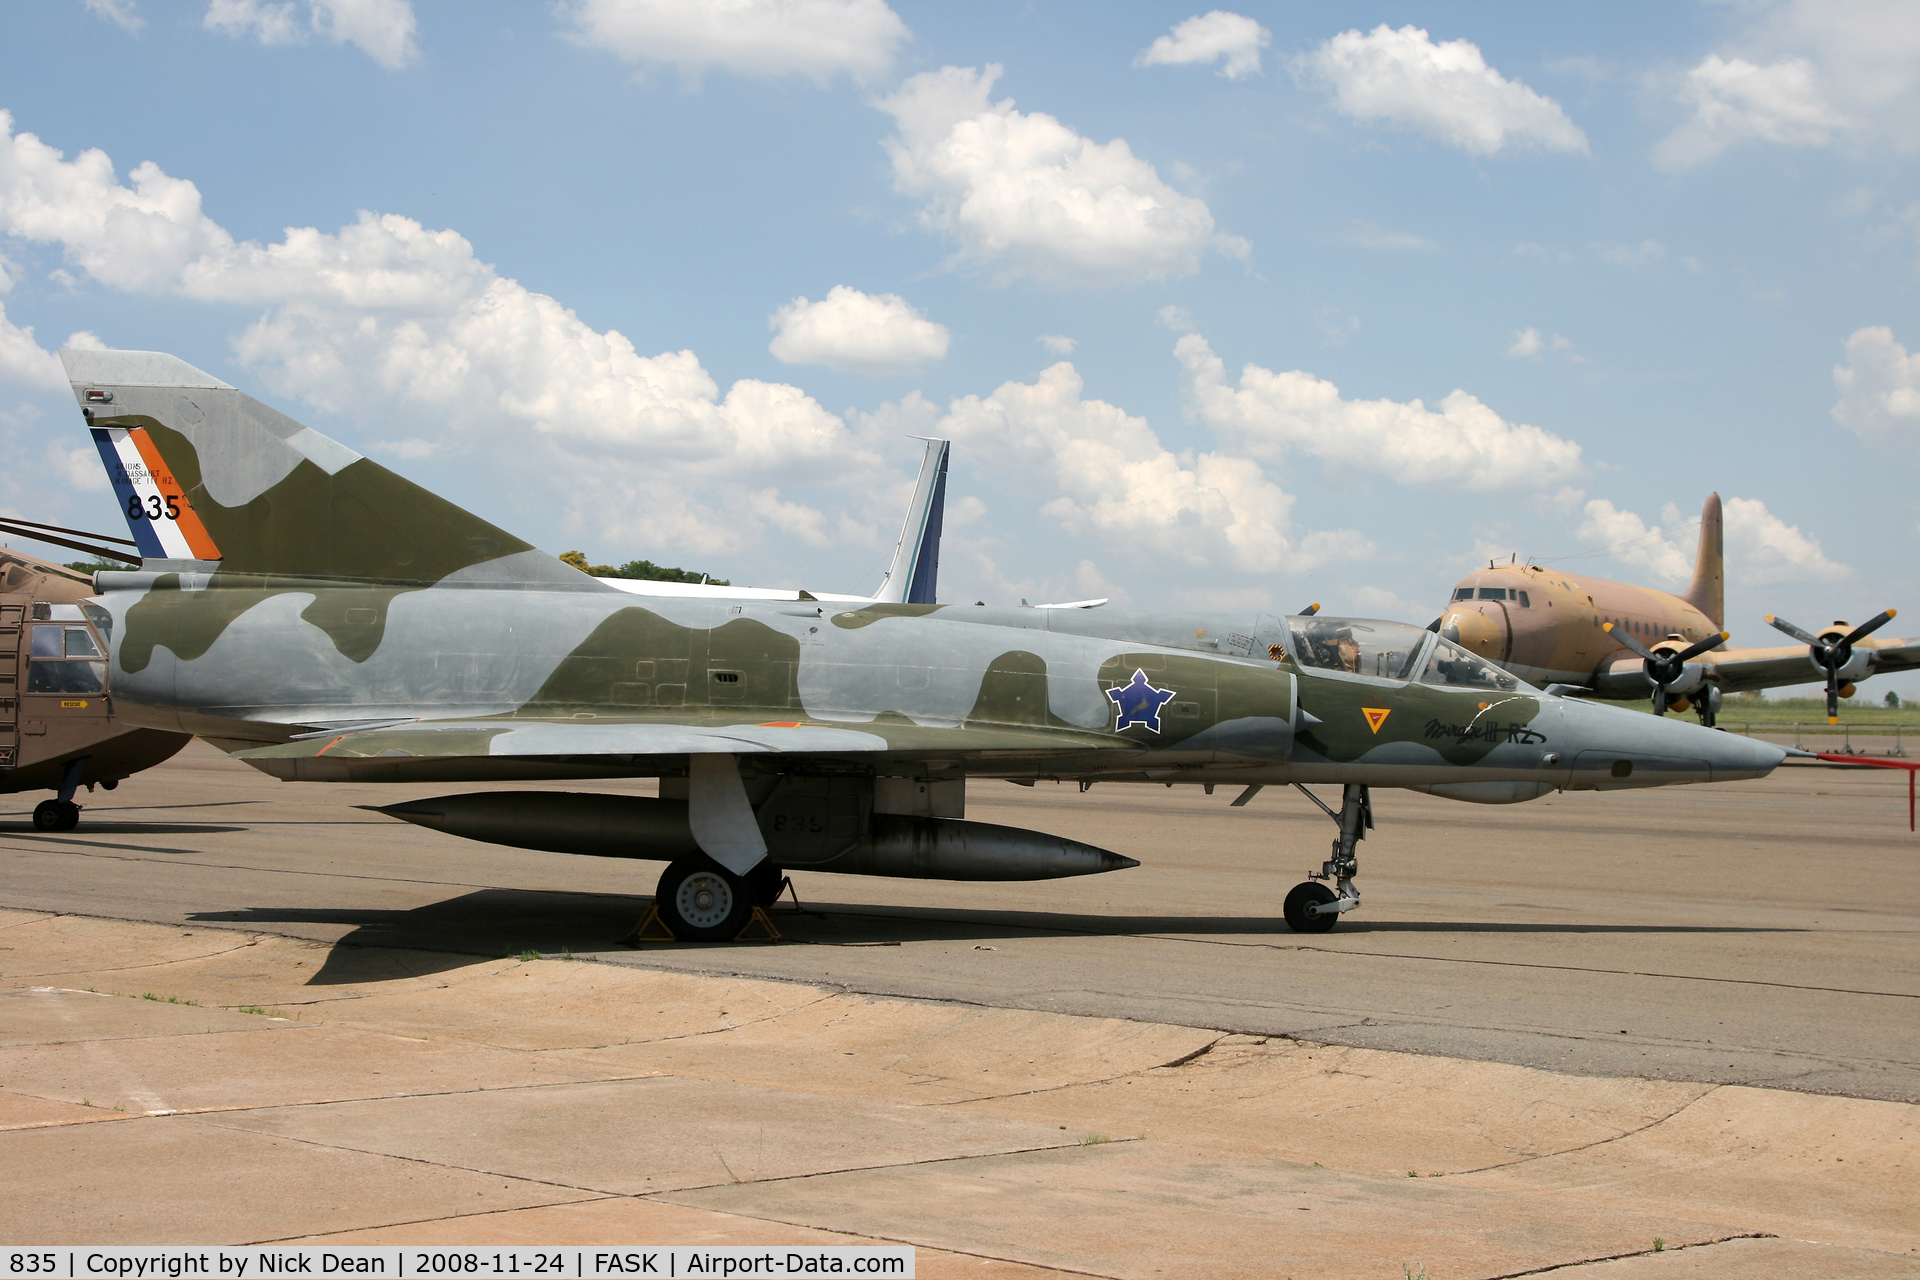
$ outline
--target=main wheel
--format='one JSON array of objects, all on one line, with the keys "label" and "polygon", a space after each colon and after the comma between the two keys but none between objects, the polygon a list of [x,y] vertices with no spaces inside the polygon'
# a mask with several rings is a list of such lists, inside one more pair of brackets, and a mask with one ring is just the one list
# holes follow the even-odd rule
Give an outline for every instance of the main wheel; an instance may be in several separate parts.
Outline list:
[{"label": "main wheel", "polygon": [[664,872],[657,887],[655,903],[663,920],[678,939],[689,941],[710,941],[731,940],[744,928],[753,907],[751,887],[747,879],[736,876],[703,854],[673,862]]},{"label": "main wheel", "polygon": [[36,806],[33,815],[33,825],[37,831],[71,831],[77,827],[80,817],[80,806],[72,802],[64,802],[57,799],[49,799]]},{"label": "main wheel", "polygon": [[1316,881],[1308,881],[1295,886],[1284,899],[1283,911],[1286,922],[1293,931],[1301,933],[1322,933],[1330,931],[1339,919],[1338,913],[1310,914],[1308,907],[1334,903],[1338,896],[1326,885]]}]

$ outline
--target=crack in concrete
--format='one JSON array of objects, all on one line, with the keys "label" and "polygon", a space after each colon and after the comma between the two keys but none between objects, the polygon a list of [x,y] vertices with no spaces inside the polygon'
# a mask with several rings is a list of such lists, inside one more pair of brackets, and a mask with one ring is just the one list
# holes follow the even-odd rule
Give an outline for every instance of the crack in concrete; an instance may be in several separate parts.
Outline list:
[{"label": "crack in concrete", "polygon": [[530,1051],[537,1053],[566,1053],[616,1049],[632,1045],[649,1045],[664,1044],[716,1035],[764,1024],[838,998],[842,993],[829,991],[816,998],[783,1011],[767,1014],[715,1028],[648,1038],[581,1046],[551,1046]]},{"label": "crack in concrete", "polygon": [[1554,1151],[1525,1155],[1518,1159],[1436,1176],[1457,1177],[1503,1169],[1515,1168],[1525,1164],[1591,1150],[1625,1140],[1663,1125],[1696,1106],[1702,1100],[1727,1087],[1723,1085],[1712,1085],[1679,1106],[1641,1126],[1595,1141]]},{"label": "crack in concrete", "polygon": [[1182,1067],[1209,1053],[1229,1035],[1220,1035],[1201,1047],[1172,1061],[1122,1072],[1109,1076],[1074,1081],[1027,1090],[954,1099],[943,1102],[909,1104],[914,1106],[945,1107],[958,1106],[972,1103],[1035,1096],[1069,1089],[1106,1084],[1141,1076],[1151,1071]]},{"label": "crack in concrete", "polygon": [[[276,1105],[272,1107],[240,1107],[201,1111],[176,1111],[166,1115],[138,1117],[163,1122],[172,1120],[329,1150],[354,1152],[422,1165],[580,1192],[596,1198],[618,1197],[644,1199],[738,1186],[798,1181],[841,1174],[874,1172],[1060,1150],[1078,1150],[1085,1145],[1079,1140],[1015,1147],[1002,1150],[825,1169],[763,1178],[739,1179],[686,1186],[658,1192],[625,1193],[549,1178],[513,1173],[424,1157],[289,1134],[275,1133],[203,1121],[198,1117],[294,1107],[334,1106],[353,1101],[380,1101],[388,1099],[358,1099]],[[520,1089],[551,1088],[590,1082],[558,1082],[504,1087],[498,1092]],[[1127,1145],[1139,1139],[1120,1137],[1096,1145],[1101,1147]],[[440,1095],[425,1094],[391,1095],[395,1097],[449,1096],[481,1090],[459,1090]]]},{"label": "crack in concrete", "polygon": [[1482,1280],[1516,1280],[1566,1269],[1651,1255],[1662,1252],[1677,1252],[1685,1249],[1700,1248],[1745,1239],[1779,1239],[1774,1233],[1751,1232],[1730,1235],[1709,1240],[1692,1242],[1658,1249],[1651,1248],[1554,1264],[1522,1271],[1486,1277]]}]

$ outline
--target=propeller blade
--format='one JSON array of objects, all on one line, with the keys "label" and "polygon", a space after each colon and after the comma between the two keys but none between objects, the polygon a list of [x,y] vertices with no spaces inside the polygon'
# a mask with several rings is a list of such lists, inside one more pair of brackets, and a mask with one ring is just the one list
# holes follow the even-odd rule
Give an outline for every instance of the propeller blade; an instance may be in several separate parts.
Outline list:
[{"label": "propeller blade", "polygon": [[1856,628],[1841,641],[1841,647],[1849,648],[1856,642],[1893,619],[1898,610],[1888,609],[1867,622]]},{"label": "propeller blade", "polygon": [[1698,642],[1675,655],[1673,660],[1678,664],[1682,664],[1709,651],[1717,645],[1729,638],[1730,633],[1723,631]]},{"label": "propeller blade", "polygon": [[1605,623],[1602,629],[1643,659],[1652,660],[1657,660],[1656,656],[1635,638],[1629,634],[1618,631],[1614,623]]},{"label": "propeller blade", "polygon": [[1826,690],[1827,711],[1830,725],[1836,725],[1838,721],[1838,686],[1839,682],[1837,670],[1829,668]]},{"label": "propeller blade", "polygon": [[1667,710],[1667,685],[1663,683],[1656,683],[1653,698],[1655,715],[1664,716]]},{"label": "propeller blade", "polygon": [[1773,615],[1767,615],[1765,620],[1772,626],[1800,642],[1816,648],[1821,646],[1822,642],[1816,637],[1793,624]]},{"label": "propeller blade", "polygon": [[1320,603],[1315,602],[1303,609],[1298,616],[1313,616],[1317,614],[1321,607]]}]

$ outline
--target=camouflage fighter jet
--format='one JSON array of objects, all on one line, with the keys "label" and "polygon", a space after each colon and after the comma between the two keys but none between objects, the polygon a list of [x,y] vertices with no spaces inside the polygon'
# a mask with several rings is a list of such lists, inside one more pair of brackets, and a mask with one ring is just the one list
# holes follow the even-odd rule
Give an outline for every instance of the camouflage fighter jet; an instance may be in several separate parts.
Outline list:
[{"label": "camouflage fighter jet", "polygon": [[660,778],[659,798],[490,790],[386,806],[384,812],[437,830],[519,847],[668,861],[656,902],[680,938],[730,938],[794,869],[967,880],[1039,879],[1127,868],[1133,860],[1057,836],[963,820],[968,780],[1234,784],[1243,802],[1265,785],[1319,782],[1343,787],[1332,856],[1285,900],[1294,929],[1324,931],[1358,903],[1356,845],[1372,822],[1371,786],[1404,787],[1480,802],[1526,799],[1556,788],[1605,788],[1760,777],[1785,757],[1775,746],[1545,694],[1438,636],[1408,624],[1322,617],[1217,619],[1083,610],[634,598],[602,584],[170,355],[66,350],[61,357],[144,557],[140,570],[95,575],[110,630],[112,694],[123,718],[164,731],[194,733],[282,780],[511,783],[533,779]]},{"label": "camouflage fighter jet", "polygon": [[1703,506],[1695,571],[1687,590],[1677,593],[1574,574],[1533,564],[1492,565],[1460,579],[1435,627],[1441,635],[1521,676],[1550,688],[1588,690],[1602,699],[1629,700],[1650,697],[1658,714],[1695,707],[1703,724],[1712,726],[1725,693],[1790,686],[1818,679],[1826,685],[1829,722],[1837,722],[1839,699],[1853,697],[1855,683],[1883,671],[1905,672],[1920,666],[1920,638],[1867,638],[1896,615],[1889,609],[1856,627],[1839,620],[1813,634],[1771,615],[1765,621],[1801,642],[1795,646],[1729,647],[1725,630],[1723,516],[1720,496],[1711,493]]}]

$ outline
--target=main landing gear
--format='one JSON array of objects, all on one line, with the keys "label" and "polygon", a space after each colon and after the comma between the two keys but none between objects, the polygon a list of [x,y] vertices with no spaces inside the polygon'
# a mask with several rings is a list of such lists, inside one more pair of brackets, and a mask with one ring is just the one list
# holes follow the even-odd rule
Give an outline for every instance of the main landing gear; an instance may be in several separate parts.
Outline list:
[{"label": "main landing gear", "polygon": [[[1304,787],[1298,787],[1340,827],[1329,857],[1319,873],[1309,873],[1309,879],[1293,888],[1284,899],[1283,914],[1293,932],[1322,933],[1332,930],[1342,913],[1360,906],[1360,893],[1352,881],[1358,871],[1356,846],[1374,824],[1368,787],[1350,783],[1344,786],[1342,810],[1336,813]],[[1333,888],[1322,882],[1334,880]]]},{"label": "main landing gear", "polygon": [[764,859],[740,877],[702,853],[670,863],[657,885],[655,903],[661,918],[676,938],[685,941],[725,941],[739,936],[755,907],[768,908],[777,900],[786,882],[780,869]]},{"label": "main landing gear", "polygon": [[43,801],[35,807],[32,820],[35,830],[49,832],[75,830],[79,823],[82,808],[73,800],[90,757],[81,757],[67,764],[56,798]]},{"label": "main landing gear", "polygon": [[81,807],[70,800],[49,799],[41,802],[34,810],[32,819],[35,830],[47,832],[70,831],[76,829],[80,819]]}]

